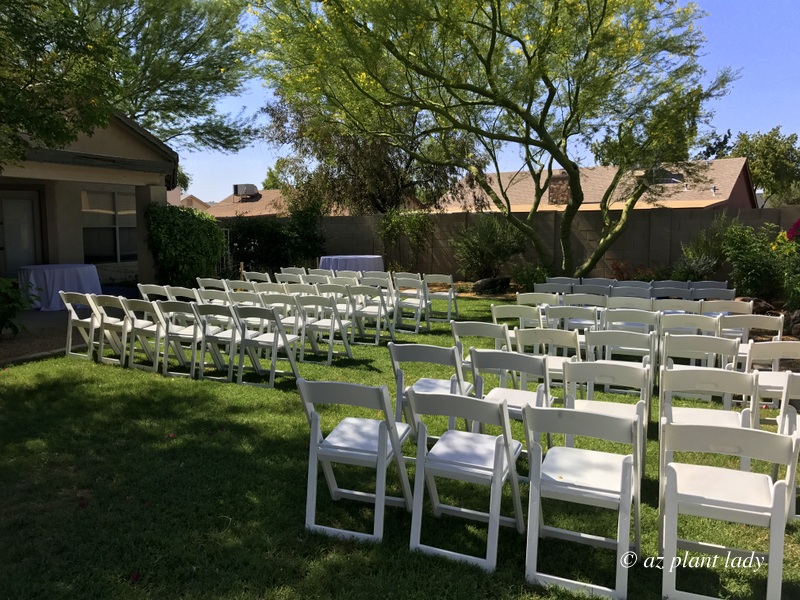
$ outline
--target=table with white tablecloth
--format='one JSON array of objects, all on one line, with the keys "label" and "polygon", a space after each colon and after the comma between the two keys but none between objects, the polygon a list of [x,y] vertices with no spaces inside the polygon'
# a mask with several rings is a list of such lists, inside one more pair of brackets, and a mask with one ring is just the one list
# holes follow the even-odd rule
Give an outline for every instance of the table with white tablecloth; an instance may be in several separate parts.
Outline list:
[{"label": "table with white tablecloth", "polygon": [[18,269],[18,279],[20,287],[24,294],[27,290],[31,295],[31,306],[46,311],[66,309],[59,295],[59,291],[103,294],[95,264],[49,264],[23,266]]},{"label": "table with white tablecloth", "polygon": [[322,256],[320,260],[319,268],[324,269],[338,270],[371,271],[384,271],[383,257],[380,255],[332,255],[330,256]]}]

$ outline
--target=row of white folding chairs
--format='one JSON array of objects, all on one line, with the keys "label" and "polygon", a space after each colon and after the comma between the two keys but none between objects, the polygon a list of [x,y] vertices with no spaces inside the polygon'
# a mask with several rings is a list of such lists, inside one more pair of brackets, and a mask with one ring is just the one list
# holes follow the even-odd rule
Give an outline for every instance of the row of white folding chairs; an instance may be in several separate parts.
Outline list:
[{"label": "row of white folding chairs", "polygon": [[[205,353],[210,354],[214,367],[225,374],[218,378],[231,382],[235,365],[238,360],[237,381],[241,384],[247,358],[251,363],[251,369],[269,378],[268,387],[274,384],[278,351],[284,351],[291,367],[291,375],[298,376],[295,359],[299,336],[284,331],[280,313],[269,306],[202,304],[182,301],[129,299],[123,297],[60,292],[68,311],[67,354],[89,358],[96,356],[99,362],[158,371],[160,366],[164,375],[205,378]],[[87,344],[87,354],[72,351],[72,334],[76,328]],[[263,368],[259,358],[263,352],[271,363],[269,370]],[[139,364],[134,357],[138,348],[145,355],[145,364]],[[88,306],[92,312],[86,317],[79,316],[79,306]],[[171,356],[183,370],[177,371],[170,367]],[[109,347],[113,355],[106,352]]]},{"label": "row of white folding chairs", "polygon": [[573,305],[594,306],[610,308],[633,308],[643,310],[650,310],[707,314],[726,313],[747,314],[753,312],[753,301],[731,300],[701,299],[696,300],[675,298],[642,298],[623,296],[618,297],[595,294],[571,293],[527,292],[516,294],[517,304],[534,305]]},{"label": "row of white folding chairs", "polygon": [[723,300],[734,300],[736,296],[736,289],[717,287],[702,288],[698,287],[666,287],[622,285],[613,286],[607,285],[591,284],[545,283],[543,284],[534,284],[534,292],[543,293],[559,293],[564,294],[577,293],[592,294],[611,297],[626,297],[647,299],[672,298],[688,300],[714,299]]},{"label": "row of white folding chairs", "polygon": [[567,277],[546,277],[546,283],[553,283],[575,285],[591,285],[621,287],[643,287],[647,288],[651,287],[662,288],[680,288],[689,289],[694,288],[709,289],[716,288],[727,289],[728,285],[728,281],[702,280],[694,281],[668,280],[652,280],[648,281],[634,280],[619,280],[615,278],[590,277],[586,278]]},{"label": "row of white folding chairs", "polygon": [[[449,391],[420,391],[433,386],[424,379],[405,389],[407,424],[393,417],[387,389],[338,383],[301,381],[299,385],[312,429],[306,520],[307,528],[340,536],[381,539],[387,463],[397,462],[404,497],[389,502],[412,510],[411,548],[467,561],[491,571],[495,567],[499,524],[512,525],[522,532],[524,528],[515,463],[523,446],[510,436],[508,401],[504,391],[479,399],[455,392],[453,381],[443,380]],[[538,393],[519,410],[526,422],[531,485],[526,575],[531,582],[560,585],[625,598],[627,586],[624,556],[629,550],[630,513],[633,504],[635,532],[634,548],[638,551],[639,530],[637,481],[642,476],[637,464],[642,446],[641,406],[627,415],[594,407],[542,408]],[[537,568],[538,539],[547,534],[617,549],[617,574],[614,589],[571,581],[543,574]],[[490,523],[485,559],[420,544],[423,497],[426,484],[437,515],[443,512]],[[787,480],[778,483],[769,515],[760,519],[771,527],[769,589],[780,579],[783,528],[786,518],[787,484],[794,486],[797,440],[764,431],[743,434],[763,446],[751,457],[760,459],[769,453],[763,445],[782,448],[774,462],[787,464]],[[608,539],[544,527],[539,520],[543,496],[608,507],[621,513],[616,539]],[[332,496],[376,502],[373,534],[362,534],[316,525],[317,462],[323,465]],[[438,476],[485,484],[492,487],[489,513],[480,513],[440,504],[433,477]],[[633,451],[627,456],[569,448],[551,448],[543,458],[538,441],[540,433],[561,433],[599,438],[629,444]],[[346,419],[325,438],[315,405],[327,402],[358,405],[382,411],[383,422]],[[367,465],[378,469],[378,483],[375,495],[337,488],[330,467],[333,462]],[[446,431],[439,439],[429,441],[423,414],[447,416],[452,425],[456,417],[500,427],[501,435],[496,437],[474,431]],[[741,427],[691,426],[701,436],[692,443],[714,440],[700,451],[730,453],[741,433]],[[673,437],[687,425],[672,426],[663,418],[666,444],[661,454],[664,474],[673,465],[673,451],[685,449]],[[416,480],[413,497],[400,445],[417,432]],[[741,491],[715,469],[711,467],[710,477],[729,485],[706,487],[699,492],[736,497]],[[504,482],[511,482],[515,517],[501,517],[499,498]],[[755,376],[721,371],[729,389],[740,393]],[[431,351],[450,356],[457,365],[458,349],[426,347],[406,350],[419,360],[427,360]],[[502,359],[520,356],[498,351],[474,351],[472,364],[484,364],[480,354],[500,354]],[[671,493],[670,485],[661,483],[659,501],[664,516],[664,494]],[[721,512],[705,501],[705,516],[716,517]],[[673,519],[665,522],[668,545],[672,542]],[[617,370],[604,365],[593,365],[599,374]],[[488,368],[511,366],[505,359],[498,363],[486,362]],[[688,377],[679,377],[680,389],[685,389]],[[701,370],[693,385],[708,375]],[[757,446],[749,443],[744,452],[751,452]],[[673,378],[663,376],[668,387]],[[757,386],[750,389],[756,398]]]}]

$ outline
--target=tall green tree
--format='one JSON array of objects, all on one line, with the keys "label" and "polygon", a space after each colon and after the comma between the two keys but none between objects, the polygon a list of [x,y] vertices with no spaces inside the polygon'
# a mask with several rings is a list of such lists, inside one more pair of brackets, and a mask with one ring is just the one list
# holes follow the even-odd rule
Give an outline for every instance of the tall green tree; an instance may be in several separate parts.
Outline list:
[{"label": "tall green tree", "polygon": [[800,147],[796,133],[785,135],[781,133],[781,127],[777,126],[766,133],[757,132],[752,134],[744,132],[738,134],[731,150],[730,156],[747,157],[755,188],[763,190],[766,200],[774,205],[800,200]]},{"label": "tall green tree", "polygon": [[[704,119],[703,102],[723,91],[733,75],[725,70],[706,85],[697,58],[703,39],[696,23],[700,14],[694,5],[681,6],[676,0],[533,0],[506,2],[467,0],[411,0],[399,3],[387,0],[264,0],[260,6],[259,31],[265,53],[263,75],[283,99],[295,106],[318,105],[329,122],[350,131],[376,136],[429,164],[453,166],[470,174],[512,224],[528,237],[545,260],[550,250],[532,226],[556,166],[566,171],[570,192],[561,223],[562,270],[580,275],[589,272],[625,228],[630,214],[639,199],[660,192],[656,183],[641,175],[665,164],[684,166]],[[620,167],[600,202],[603,224],[597,247],[583,263],[577,265],[571,242],[573,221],[584,199],[579,173],[580,149],[589,143],[599,162]],[[524,220],[513,216],[506,188],[494,192],[487,170],[499,171],[500,152],[508,146],[516,147],[536,189],[531,212]],[[472,144],[467,152],[452,153],[453,140]]]},{"label": "tall green tree", "polygon": [[117,92],[116,81],[108,75],[112,66],[114,38],[107,32],[93,27],[91,21],[73,11],[69,0],[3,0],[0,10],[0,165],[23,160],[30,147],[62,147],[75,140],[80,133],[89,133],[106,122],[113,109],[113,100]]}]

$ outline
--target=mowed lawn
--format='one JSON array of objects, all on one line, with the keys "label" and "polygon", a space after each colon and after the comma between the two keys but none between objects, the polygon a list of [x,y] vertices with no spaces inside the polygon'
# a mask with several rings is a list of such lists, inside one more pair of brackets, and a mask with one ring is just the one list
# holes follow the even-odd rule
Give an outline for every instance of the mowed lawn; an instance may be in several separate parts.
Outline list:
[{"label": "mowed lawn", "polygon": [[[574,598],[565,590],[531,587],[524,580],[525,537],[506,527],[501,531],[497,572],[488,574],[475,567],[408,551],[411,516],[400,508],[387,508],[384,542],[377,544],[347,542],[304,531],[309,428],[292,378],[280,377],[275,390],[209,381],[198,382],[61,357],[0,370],[0,598]],[[654,421],[649,428],[647,470],[643,488],[643,555],[630,573],[628,598],[660,598],[661,571],[643,566],[645,556],[657,556],[657,429]],[[548,573],[613,585],[614,552],[548,539],[540,541],[541,568]],[[387,385],[394,397],[394,382],[386,344],[379,347],[355,345],[353,360],[337,358],[331,367],[317,361],[299,364],[302,377]],[[686,569],[679,573],[679,587],[738,600],[765,596],[766,569],[726,568],[722,559],[715,568]],[[435,519],[428,509],[423,520],[423,541],[478,555],[485,551],[485,526],[450,517]],[[766,549],[767,531],[695,519],[681,522],[682,532],[719,543]],[[616,525],[615,514],[553,503],[545,504],[546,522],[611,535]],[[372,525],[371,507],[347,501],[333,502],[320,480],[318,521],[367,531]],[[800,527],[792,522],[786,532],[783,598],[800,598]],[[456,483],[441,486],[443,501],[465,502],[472,508],[488,508],[488,490]],[[435,324],[431,333],[398,336],[399,341],[453,345],[448,324]],[[490,301],[462,298],[462,318],[488,320]],[[344,469],[341,483],[368,487],[375,477],[367,470]],[[323,426],[331,427],[344,412],[329,408],[323,409]],[[391,492],[400,492],[395,470],[390,475]],[[521,424],[514,424],[515,435],[524,440]],[[503,511],[511,514],[507,487]],[[408,375],[417,378],[424,370],[416,367]],[[523,502],[527,512],[527,485],[523,486]],[[528,473],[524,459],[519,471]]]}]

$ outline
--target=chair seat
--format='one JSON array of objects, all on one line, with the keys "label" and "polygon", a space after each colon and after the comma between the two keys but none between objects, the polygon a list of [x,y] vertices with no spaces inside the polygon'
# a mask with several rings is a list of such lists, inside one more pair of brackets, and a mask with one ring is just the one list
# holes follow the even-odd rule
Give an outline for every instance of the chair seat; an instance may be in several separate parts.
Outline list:
[{"label": "chair seat", "polygon": [[[380,427],[383,421],[373,419],[350,417],[346,417],[335,427],[323,441],[320,446],[321,454],[328,450],[335,450],[339,456],[342,451],[346,451],[367,456],[375,457],[378,446]],[[412,428],[408,424],[400,422],[395,425],[401,443],[407,438]],[[392,446],[387,443],[386,458],[390,458],[392,453]]]},{"label": "chair seat", "polygon": [[348,328],[351,324],[351,322],[347,320],[342,320],[337,322],[329,318],[321,318],[311,322],[306,323],[307,329],[311,330],[315,330],[327,331],[334,327],[334,329],[338,331],[340,323],[342,328]]},{"label": "chair seat", "polygon": [[521,419],[522,409],[528,404],[535,405],[537,393],[532,391],[498,387],[493,389],[483,397],[487,400],[490,400],[499,403],[504,399],[507,403],[509,414],[516,419]]},{"label": "chair seat", "polygon": [[[497,440],[497,436],[454,430],[446,430],[428,453],[426,461],[426,471],[432,474],[442,471],[452,477],[453,471],[458,471],[467,476],[471,481],[480,480],[488,482],[492,481]],[[521,452],[522,444],[514,439],[511,443],[511,450],[514,457],[518,457]],[[508,473],[508,463],[503,455],[503,478]]]},{"label": "chair seat", "polygon": [[[283,347],[283,342],[281,339],[279,334],[272,332],[266,332],[264,333],[248,337],[248,341],[254,342],[254,346],[256,343],[267,344],[273,344],[277,338],[278,347]],[[300,339],[298,335],[290,334],[285,335],[288,345],[296,342]]]},{"label": "chair seat", "polygon": [[672,422],[680,424],[715,425],[726,427],[741,427],[741,413],[733,411],[716,409],[696,408],[672,407]]},{"label": "chair seat", "polygon": [[548,450],[544,458],[541,469],[541,477],[543,489],[547,489],[548,482],[561,488],[566,484],[581,488],[587,491],[612,497],[620,495],[622,478],[623,464],[627,456],[571,447],[556,446]]},{"label": "chair seat", "polygon": [[677,490],[680,498],[696,503],[733,509],[750,510],[754,507],[763,509],[766,513],[770,512],[772,505],[772,481],[769,475],[711,466],[680,463],[670,463],[677,475]]},{"label": "chair seat", "polygon": [[[451,391],[451,381],[443,379],[423,378],[419,378],[413,385],[406,389],[407,394],[408,389],[412,389],[416,392],[423,392],[442,393],[449,394]],[[465,382],[465,387],[464,394],[468,393],[472,389],[472,385]]]}]

